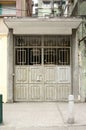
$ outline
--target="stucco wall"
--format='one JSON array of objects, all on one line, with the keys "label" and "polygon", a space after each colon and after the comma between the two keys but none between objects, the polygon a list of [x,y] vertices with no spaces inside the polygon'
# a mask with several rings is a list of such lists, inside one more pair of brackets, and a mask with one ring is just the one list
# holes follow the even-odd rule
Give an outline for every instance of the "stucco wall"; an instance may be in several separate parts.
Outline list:
[{"label": "stucco wall", "polygon": [[7,56],[6,58],[7,54],[7,36],[5,35],[0,35],[0,93],[3,94],[3,101],[6,102],[7,98]]},{"label": "stucco wall", "polygon": [[4,23],[3,24],[3,19],[0,19],[0,94],[3,94],[3,101],[6,102],[7,100],[7,38],[8,30]]}]

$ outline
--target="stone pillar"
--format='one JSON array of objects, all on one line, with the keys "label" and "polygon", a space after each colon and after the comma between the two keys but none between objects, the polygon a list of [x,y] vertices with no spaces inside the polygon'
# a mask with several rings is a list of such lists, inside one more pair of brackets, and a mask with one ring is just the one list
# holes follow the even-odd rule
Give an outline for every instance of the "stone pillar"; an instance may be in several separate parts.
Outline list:
[{"label": "stone pillar", "polygon": [[8,70],[7,75],[7,102],[13,102],[13,30],[11,29],[9,29],[8,37],[8,41],[7,45],[8,43],[7,48],[7,69],[8,67],[7,72]]},{"label": "stone pillar", "polygon": [[74,99],[77,100],[78,100],[79,90],[79,70],[78,57],[78,40],[77,31],[75,30],[73,30],[72,35],[72,44],[71,42],[72,48],[72,55],[71,59],[72,57],[71,61],[72,67],[72,72],[71,70],[72,74],[72,85],[71,94],[75,95],[74,96]]}]

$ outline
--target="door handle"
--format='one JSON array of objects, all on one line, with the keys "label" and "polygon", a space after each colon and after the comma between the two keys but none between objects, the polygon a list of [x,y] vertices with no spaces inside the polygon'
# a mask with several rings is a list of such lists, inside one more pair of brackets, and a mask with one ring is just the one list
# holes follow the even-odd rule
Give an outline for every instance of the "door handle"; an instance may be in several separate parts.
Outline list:
[{"label": "door handle", "polygon": [[38,75],[40,76],[37,76],[37,80],[39,83],[42,79],[42,75]]}]

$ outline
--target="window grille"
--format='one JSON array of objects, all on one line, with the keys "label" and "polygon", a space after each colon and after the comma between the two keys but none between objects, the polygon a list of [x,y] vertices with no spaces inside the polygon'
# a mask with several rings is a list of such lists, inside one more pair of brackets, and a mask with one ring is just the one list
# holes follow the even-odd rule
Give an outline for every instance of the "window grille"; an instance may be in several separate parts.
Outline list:
[{"label": "window grille", "polygon": [[65,48],[59,48],[58,51],[57,55],[58,53],[58,65],[70,65],[70,49],[68,48],[63,49]]},{"label": "window grille", "polygon": [[46,35],[48,36],[15,36],[15,64],[18,65],[34,65],[38,64],[51,65],[49,64],[54,65],[70,65],[70,51],[71,53],[70,48],[71,50],[70,43],[70,36],[50,36]]},{"label": "window grille", "polygon": [[44,64],[56,64],[56,49],[52,49],[49,48],[45,49],[44,50]]},{"label": "window grille", "polygon": [[27,58],[27,49],[23,48],[18,48],[14,51],[16,52],[15,55],[15,59],[16,65],[27,65],[28,64],[27,61],[28,63]]},{"label": "window grille", "polygon": [[32,48],[30,49],[29,50],[29,65],[37,64],[41,64],[41,49],[35,48],[34,49]]}]

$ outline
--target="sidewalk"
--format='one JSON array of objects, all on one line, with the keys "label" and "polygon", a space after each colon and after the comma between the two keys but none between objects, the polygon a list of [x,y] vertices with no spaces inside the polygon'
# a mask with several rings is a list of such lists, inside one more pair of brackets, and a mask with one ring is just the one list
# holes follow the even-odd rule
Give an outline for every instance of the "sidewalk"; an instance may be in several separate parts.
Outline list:
[{"label": "sidewalk", "polygon": [[40,103],[36,102],[32,103],[32,102],[30,103],[21,103],[3,104],[3,125],[0,126],[0,130],[86,130],[86,103],[81,103],[75,104],[75,123],[72,125],[67,124],[68,114],[68,103],[63,103],[53,102],[55,103],[49,102],[42,102]]}]

